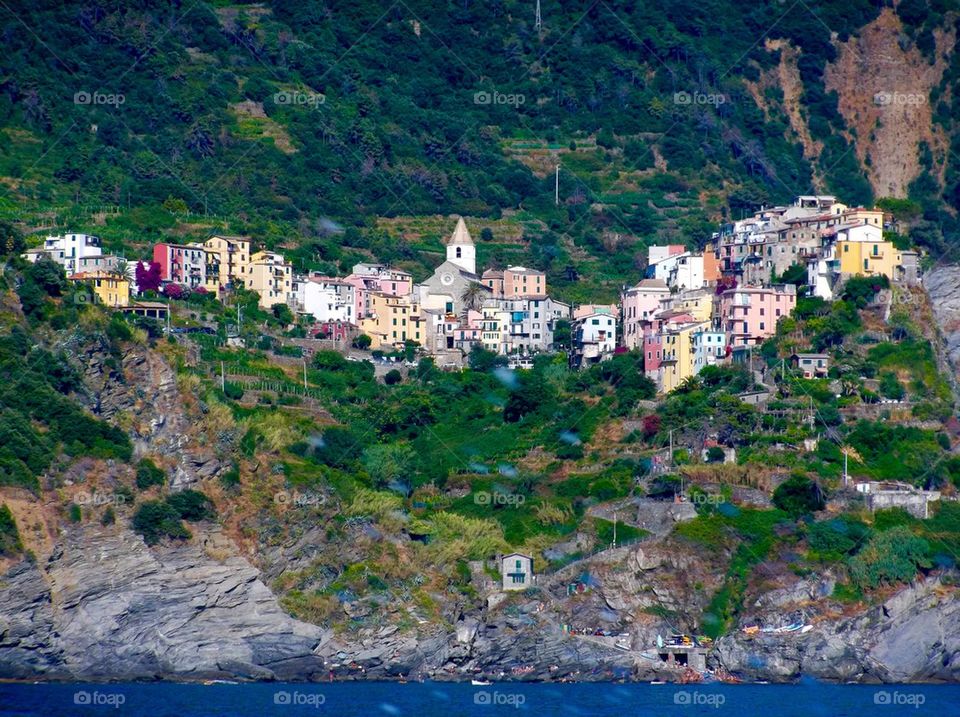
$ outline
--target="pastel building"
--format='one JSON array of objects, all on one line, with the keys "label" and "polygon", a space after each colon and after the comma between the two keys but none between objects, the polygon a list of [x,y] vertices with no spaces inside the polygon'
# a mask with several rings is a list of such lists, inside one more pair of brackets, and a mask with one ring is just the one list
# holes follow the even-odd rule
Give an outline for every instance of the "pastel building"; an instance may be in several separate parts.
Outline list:
[{"label": "pastel building", "polygon": [[546,274],[541,271],[520,266],[513,266],[503,270],[490,269],[484,272],[481,278],[481,283],[491,290],[493,297],[498,298],[502,297],[509,298],[535,296],[543,296],[547,294],[546,283]]},{"label": "pastel building", "polygon": [[724,291],[719,297],[719,322],[728,337],[728,344],[734,347],[760,343],[767,338],[775,334],[777,324],[781,318],[791,315],[796,306],[796,287],[792,284],[782,284],[765,287],[740,287]]},{"label": "pastel building", "polygon": [[378,293],[371,296],[371,316],[360,319],[361,332],[371,337],[371,349],[385,349],[402,348],[408,340],[423,345],[427,337],[426,319],[421,312],[420,307],[408,296],[394,296],[384,293]]},{"label": "pastel building", "polygon": [[698,329],[691,335],[691,343],[693,354],[693,370],[695,376],[705,367],[715,365],[724,361],[726,357],[726,336],[725,332],[705,326]]},{"label": "pastel building", "polygon": [[185,285],[193,289],[207,287],[206,277],[207,253],[205,246],[199,244],[183,245],[164,243],[154,244],[153,253],[153,261],[160,265],[161,271],[161,279],[165,282]]},{"label": "pastel building", "polygon": [[639,348],[643,342],[643,330],[644,324],[650,321],[657,312],[661,310],[661,302],[670,296],[670,291],[665,282],[658,279],[644,279],[634,286],[627,289],[621,295],[623,330],[623,343],[629,349]]},{"label": "pastel building", "polygon": [[208,286],[215,284],[218,292],[222,290],[234,288],[241,284],[245,285],[249,280],[252,240],[248,237],[214,235],[204,242],[204,248],[208,250],[207,257],[207,271],[210,278]]},{"label": "pastel building", "polygon": [[611,313],[594,313],[574,319],[571,329],[573,348],[572,359],[575,366],[597,363],[611,356],[616,349],[616,328],[617,318]]},{"label": "pastel building", "polygon": [[357,323],[355,295],[356,287],[342,279],[314,275],[305,277],[295,277],[293,284],[296,310],[300,313],[312,316],[317,323]]},{"label": "pastel building", "polygon": [[283,255],[275,252],[261,251],[251,255],[248,270],[248,279],[245,284],[247,288],[259,294],[259,304],[261,308],[269,308],[276,304],[281,303],[285,304],[295,299],[293,292],[293,278],[292,265],[288,264]]},{"label": "pastel building", "polygon": [[662,333],[662,358],[657,371],[656,381],[660,390],[665,393],[671,392],[682,384],[688,378],[696,374],[694,359],[694,334],[709,329],[709,321],[700,323],[676,324]]},{"label": "pastel building", "polygon": [[65,273],[69,276],[80,271],[79,261],[84,258],[99,256],[102,254],[101,242],[98,236],[76,233],[71,233],[62,235],[47,236],[42,247],[31,249],[24,253],[24,258],[31,263],[35,263],[39,258],[46,256],[63,266]]},{"label": "pastel building", "polygon": [[130,279],[124,275],[102,271],[94,271],[74,274],[68,277],[70,281],[85,284],[89,286],[97,302],[111,308],[120,308],[128,306],[130,302]]}]

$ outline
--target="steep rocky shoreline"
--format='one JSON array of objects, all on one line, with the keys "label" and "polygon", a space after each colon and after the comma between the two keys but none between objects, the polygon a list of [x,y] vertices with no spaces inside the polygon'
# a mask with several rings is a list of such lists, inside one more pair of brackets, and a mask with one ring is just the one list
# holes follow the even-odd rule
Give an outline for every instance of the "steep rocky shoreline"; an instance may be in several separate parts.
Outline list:
[{"label": "steep rocky shoreline", "polygon": [[[536,618],[543,609],[542,597],[521,598],[514,611],[465,610],[454,618],[452,629],[433,624],[411,632],[389,625],[349,639],[286,615],[254,566],[238,556],[216,562],[204,553],[202,538],[184,545],[149,548],[126,528],[106,529],[70,527],[44,566],[23,560],[5,572],[0,599],[0,678],[24,680],[80,680],[84,681],[241,679],[250,680],[394,679],[407,676],[451,681],[481,675],[500,680],[537,680],[676,679],[679,673],[635,652],[620,651],[599,641],[572,637]],[[854,615],[819,620],[806,635],[749,637],[738,631],[721,639],[709,659],[711,667],[721,667],[745,680],[793,681],[805,676],[828,680],[866,682],[960,681],[960,605],[954,590],[931,578],[891,596],[884,604]],[[621,562],[637,564],[648,559],[640,548],[628,552]],[[784,609],[774,601],[768,608]]]}]

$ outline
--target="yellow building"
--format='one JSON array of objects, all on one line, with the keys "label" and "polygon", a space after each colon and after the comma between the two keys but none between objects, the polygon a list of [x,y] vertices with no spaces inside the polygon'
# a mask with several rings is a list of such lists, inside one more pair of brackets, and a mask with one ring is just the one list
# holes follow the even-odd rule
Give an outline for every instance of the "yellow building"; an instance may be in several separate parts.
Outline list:
[{"label": "yellow building", "polygon": [[839,270],[841,274],[860,276],[876,276],[883,275],[892,281],[897,276],[897,269],[902,263],[901,252],[894,247],[892,243],[882,239],[882,231],[876,226],[861,224],[856,226],[838,230],[835,252],[835,256],[839,261]]},{"label": "yellow building", "polygon": [[[239,281],[245,284],[249,281],[251,258],[251,241],[250,237],[222,236],[215,235],[206,240],[203,245],[208,252],[207,259],[208,289],[213,280],[217,282],[217,290],[235,287]],[[210,280],[211,266],[211,253],[216,255],[213,264],[214,279]]]},{"label": "yellow building", "polygon": [[694,361],[695,349],[692,334],[709,327],[709,322],[699,322],[679,326],[664,331],[662,343],[663,355],[659,370],[660,388],[662,392],[668,393],[676,389],[688,378],[697,374]]},{"label": "yellow building", "polygon": [[371,297],[371,315],[361,320],[360,331],[372,339],[371,349],[389,350],[403,347],[408,340],[424,345],[426,338],[426,319],[420,315],[420,307],[405,295],[400,297],[381,293],[373,293]]},{"label": "yellow building", "polygon": [[292,265],[288,264],[283,255],[275,252],[261,251],[251,255],[247,281],[244,286],[260,295],[259,306],[268,309],[278,303],[286,304],[293,290],[292,285],[293,274]]},{"label": "yellow building", "polygon": [[77,273],[68,278],[72,281],[85,284],[90,287],[97,302],[112,308],[119,308],[128,306],[130,302],[130,281],[126,276],[103,271]]},{"label": "yellow building", "polygon": [[712,317],[715,294],[711,291],[703,289],[695,289],[677,293],[661,300],[661,306],[662,310],[678,311],[690,314],[693,319],[699,322],[707,321]]},{"label": "yellow building", "polygon": [[208,291],[219,295],[220,289],[222,285],[220,274],[220,253],[204,246],[205,252],[205,281],[204,286]]}]

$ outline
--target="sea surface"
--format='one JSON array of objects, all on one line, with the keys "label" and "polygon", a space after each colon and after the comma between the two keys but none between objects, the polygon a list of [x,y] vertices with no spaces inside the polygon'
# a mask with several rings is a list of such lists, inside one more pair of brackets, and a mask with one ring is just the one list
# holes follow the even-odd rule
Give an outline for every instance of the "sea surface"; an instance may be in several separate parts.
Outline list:
[{"label": "sea surface", "polygon": [[835,685],[810,681],[795,685],[751,685],[549,684],[500,683],[487,686],[444,683],[369,683],[285,684],[281,683],[190,685],[165,683],[92,685],[62,684],[0,684],[0,715],[23,717],[73,715],[107,716],[131,715],[155,717],[246,717],[316,715],[343,717],[490,717],[506,715],[609,717],[662,717],[698,715],[749,717],[844,717],[935,715],[942,717],[960,716],[960,686],[885,685],[881,686]]}]

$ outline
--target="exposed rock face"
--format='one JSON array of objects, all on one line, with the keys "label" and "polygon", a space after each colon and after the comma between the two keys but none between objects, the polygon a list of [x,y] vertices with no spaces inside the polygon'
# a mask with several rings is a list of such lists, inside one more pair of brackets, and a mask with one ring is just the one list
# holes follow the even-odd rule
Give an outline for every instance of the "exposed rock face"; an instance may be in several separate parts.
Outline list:
[{"label": "exposed rock face", "polygon": [[324,636],[321,628],[291,619],[284,613],[254,567],[241,558],[231,558],[221,564],[207,558],[195,544],[149,550],[139,537],[125,530],[110,532],[72,527],[44,568],[23,561],[2,578],[6,586],[0,595],[0,675],[17,677],[38,676],[89,679],[138,679],[162,676],[276,678],[308,679],[322,669],[322,661],[312,653]]},{"label": "exposed rock face", "polygon": [[935,319],[943,339],[943,353],[951,366],[940,365],[940,369],[955,379],[957,367],[960,367],[960,265],[939,265],[923,275],[923,285],[929,296]]},{"label": "exposed rock face", "polygon": [[819,621],[808,634],[763,635],[749,637],[740,632],[726,636],[718,642],[715,660],[729,671],[774,681],[787,681],[806,675],[824,679],[895,682],[960,680],[960,604],[953,589],[943,589],[938,579],[930,578],[893,596],[884,604],[856,617]]}]

